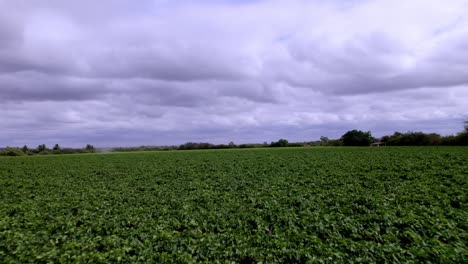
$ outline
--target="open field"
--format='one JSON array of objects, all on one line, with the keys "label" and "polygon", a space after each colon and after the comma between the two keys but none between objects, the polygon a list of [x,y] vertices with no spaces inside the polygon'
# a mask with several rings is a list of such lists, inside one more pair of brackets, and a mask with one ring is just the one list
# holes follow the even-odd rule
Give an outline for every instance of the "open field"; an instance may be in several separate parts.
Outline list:
[{"label": "open field", "polygon": [[428,260],[441,263],[461,263],[468,260],[468,147],[417,147],[329,148],[263,149],[96,154],[0,158],[0,263],[55,262],[170,262],[230,261],[246,263],[261,262],[331,263],[348,262],[419,262]]}]

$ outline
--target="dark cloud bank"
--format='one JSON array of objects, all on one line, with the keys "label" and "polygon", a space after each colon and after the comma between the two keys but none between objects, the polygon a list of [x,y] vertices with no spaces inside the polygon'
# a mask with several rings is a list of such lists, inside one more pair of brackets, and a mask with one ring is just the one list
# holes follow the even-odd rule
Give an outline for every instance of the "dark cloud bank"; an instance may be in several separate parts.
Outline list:
[{"label": "dark cloud bank", "polygon": [[321,136],[338,137],[350,129],[370,130],[377,136],[400,131],[419,131],[452,134],[461,130],[463,120],[468,119],[468,19],[468,1],[413,1],[405,4],[393,1],[352,1],[345,5],[335,1],[324,3],[320,1],[202,1],[195,5],[188,1],[80,1],[75,3],[59,1],[0,1],[0,92],[1,122],[0,145],[36,145],[40,143],[79,146],[89,143],[99,146],[154,145],[179,144],[188,141],[206,141],[215,143],[272,141],[282,137],[291,141],[314,140]]}]

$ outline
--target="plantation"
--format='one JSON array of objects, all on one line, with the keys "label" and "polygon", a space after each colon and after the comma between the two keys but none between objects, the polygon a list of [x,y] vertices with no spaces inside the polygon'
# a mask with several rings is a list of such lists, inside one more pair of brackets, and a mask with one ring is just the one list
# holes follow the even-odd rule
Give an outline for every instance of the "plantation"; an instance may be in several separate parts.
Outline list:
[{"label": "plantation", "polygon": [[0,157],[0,263],[61,262],[99,263],[120,262],[128,263],[145,262],[227,262],[250,263],[264,262],[313,263],[353,263],[415,262],[464,263],[468,258],[468,147],[390,147],[372,148],[319,147],[315,148],[252,149],[67,155],[62,156]]}]

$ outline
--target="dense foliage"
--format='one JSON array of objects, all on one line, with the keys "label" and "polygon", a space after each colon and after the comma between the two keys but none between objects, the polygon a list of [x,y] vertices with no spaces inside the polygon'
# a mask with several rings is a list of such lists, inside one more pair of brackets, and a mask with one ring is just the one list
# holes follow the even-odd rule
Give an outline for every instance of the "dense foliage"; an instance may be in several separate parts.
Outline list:
[{"label": "dense foliage", "polygon": [[448,136],[443,137],[438,134],[434,133],[412,132],[403,133],[397,132],[390,136],[386,136],[382,137],[381,141],[385,142],[389,146],[417,146],[440,145],[468,145],[468,131],[464,131],[456,135]]},{"label": "dense foliage", "polygon": [[110,149],[113,152],[124,152],[157,151],[182,150],[190,150],[211,149],[221,149],[244,148],[254,148],[265,147],[269,146],[266,143],[262,144],[241,144],[237,145],[233,142],[229,142],[228,144],[214,144],[203,142],[187,142],[178,146],[174,145],[170,146],[149,146],[127,147],[119,147]]},{"label": "dense foliage", "polygon": [[1,157],[0,163],[0,263],[39,263],[78,262],[82,263],[193,262],[232,261],[242,263],[271,262],[356,263],[414,262],[463,263],[468,257],[468,149],[460,147],[329,148],[281,148],[234,150],[184,151],[52,156]]},{"label": "dense foliage", "polygon": [[369,145],[374,139],[372,136],[370,131],[366,132],[361,131],[357,130],[351,130],[346,133],[341,137],[341,141],[342,141],[344,146],[369,146]]},{"label": "dense foliage", "polygon": [[289,142],[287,142],[289,141],[285,139],[281,139],[276,142],[271,142],[270,147],[288,147]]},{"label": "dense foliage", "polygon": [[0,151],[0,156],[22,156],[26,154],[19,148],[13,147],[6,147]]},{"label": "dense foliage", "polygon": [[56,143],[52,149],[47,148],[46,144],[41,144],[35,149],[30,149],[25,144],[22,148],[12,147],[8,147],[0,151],[0,156],[15,156],[32,155],[63,154],[69,154],[90,153],[95,153],[96,151],[93,145],[88,144],[85,148],[62,148]]}]

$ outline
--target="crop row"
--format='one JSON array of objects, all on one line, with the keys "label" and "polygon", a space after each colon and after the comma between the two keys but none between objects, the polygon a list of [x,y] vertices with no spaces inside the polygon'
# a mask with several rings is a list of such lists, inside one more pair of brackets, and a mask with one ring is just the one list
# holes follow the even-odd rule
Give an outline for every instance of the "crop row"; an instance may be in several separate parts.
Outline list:
[{"label": "crop row", "polygon": [[468,258],[468,148],[459,147],[333,148],[267,149],[97,154],[0,158],[0,263],[55,262],[126,262],[239,262],[349,263],[418,262],[461,263]]}]

